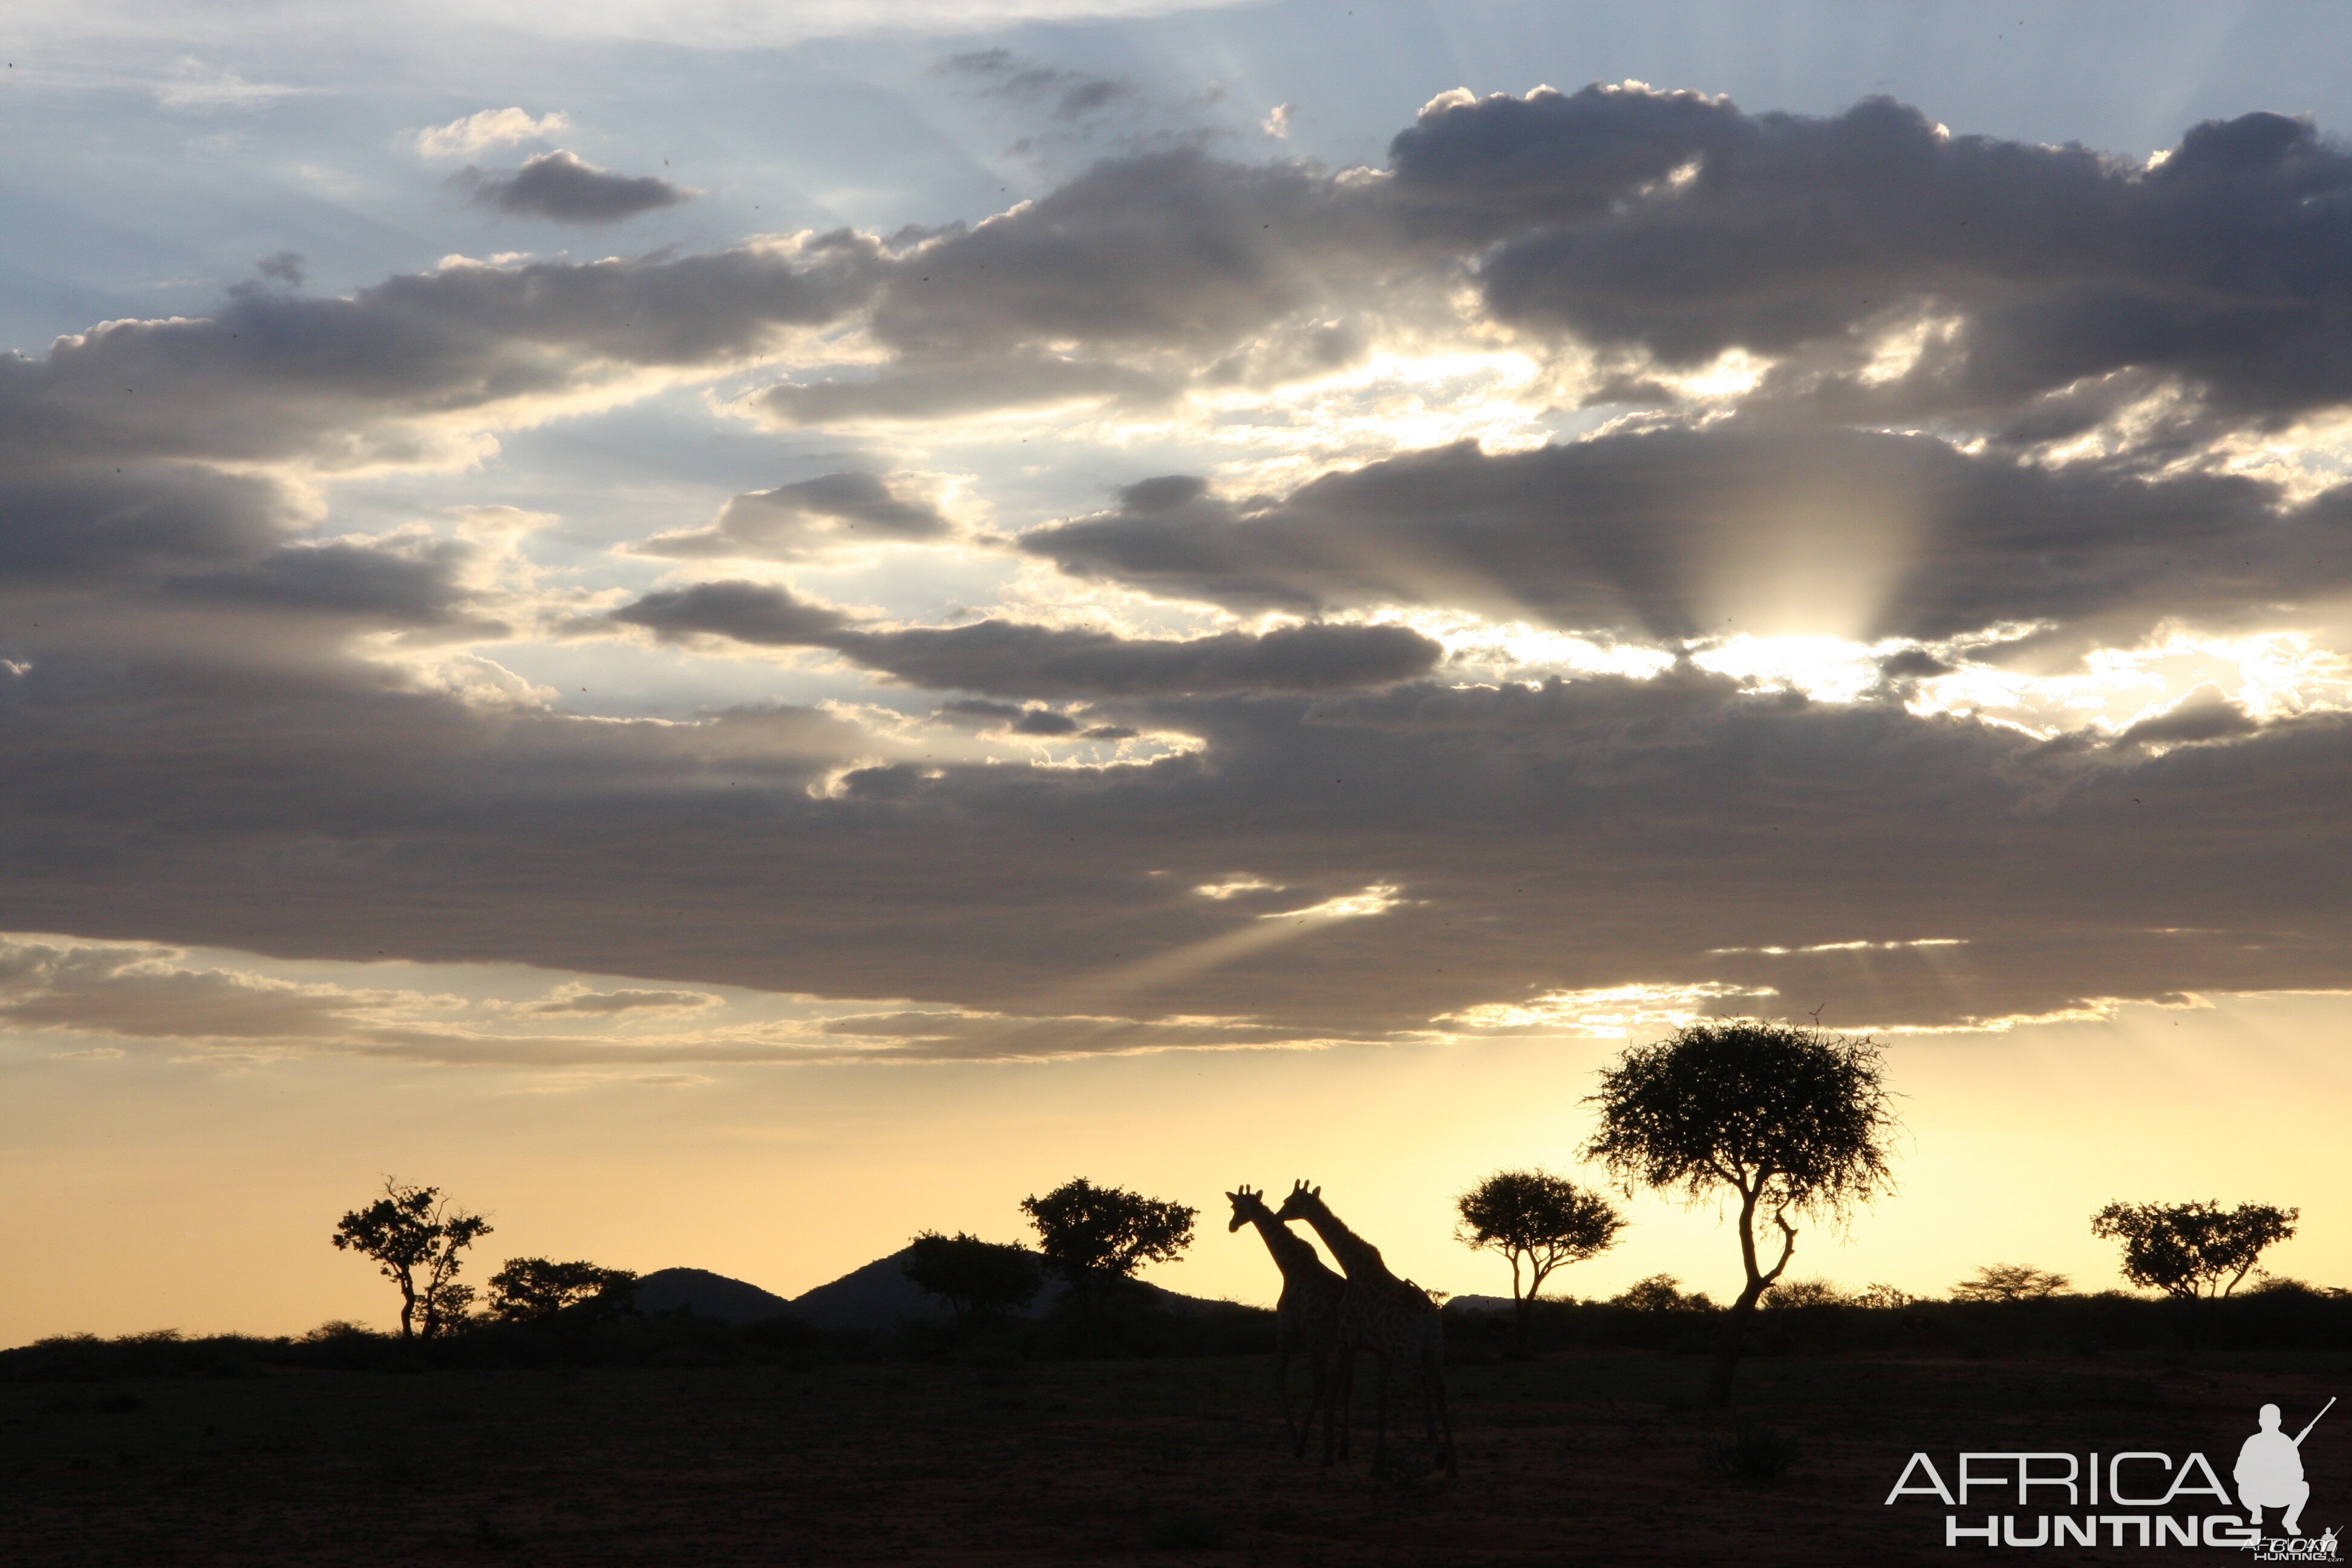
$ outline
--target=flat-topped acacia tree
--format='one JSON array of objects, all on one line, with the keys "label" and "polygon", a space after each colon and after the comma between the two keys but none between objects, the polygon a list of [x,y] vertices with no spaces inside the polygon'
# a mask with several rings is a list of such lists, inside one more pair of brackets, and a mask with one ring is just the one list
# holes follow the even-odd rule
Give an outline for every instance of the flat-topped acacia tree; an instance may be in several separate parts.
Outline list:
[{"label": "flat-topped acacia tree", "polygon": [[[1624,1184],[1678,1193],[1693,1204],[1736,1195],[1745,1284],[1726,1316],[1706,1397],[1712,1406],[1729,1403],[1741,1339],[1760,1298],[1788,1268],[1799,1233],[1790,1215],[1842,1218],[1852,1207],[1893,1189],[1885,1143],[1895,1126],[1875,1044],[1783,1023],[1738,1019],[1689,1025],[1666,1040],[1627,1049],[1587,1101],[1599,1107],[1600,1127],[1584,1152]],[[1756,1239],[1759,1215],[1780,1231],[1779,1257],[1769,1268],[1762,1266]]]}]

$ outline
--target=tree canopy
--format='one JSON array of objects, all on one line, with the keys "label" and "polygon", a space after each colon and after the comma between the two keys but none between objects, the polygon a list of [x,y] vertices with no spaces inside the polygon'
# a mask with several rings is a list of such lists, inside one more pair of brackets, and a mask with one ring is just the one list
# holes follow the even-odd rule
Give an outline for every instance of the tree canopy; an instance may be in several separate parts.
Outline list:
[{"label": "tree canopy", "polygon": [[601,1308],[614,1311],[625,1310],[639,1278],[634,1271],[604,1268],[586,1261],[558,1262],[540,1258],[520,1258],[508,1259],[503,1268],[490,1278],[489,1311],[502,1321],[530,1324],[545,1323],[566,1312],[579,1314],[583,1309]]},{"label": "tree canopy", "polygon": [[1079,1177],[1042,1196],[1025,1196],[1020,1205],[1040,1235],[1040,1248],[1049,1264],[1063,1275],[1074,1294],[1083,1302],[1101,1285],[1130,1277],[1143,1263],[1174,1260],[1192,1241],[1196,1208],[1114,1187],[1098,1187]]},{"label": "tree canopy", "polygon": [[[1689,1025],[1664,1041],[1627,1048],[1587,1101],[1598,1107],[1601,1125],[1584,1150],[1631,1190],[1636,1184],[1699,1202],[1719,1196],[1736,1196],[1745,1286],[1729,1310],[1707,1398],[1712,1405],[1728,1403],[1741,1331],[1762,1293],[1786,1270],[1798,1236],[1790,1213],[1838,1216],[1893,1187],[1886,1142],[1895,1125],[1876,1044],[1788,1024],[1737,1019]],[[1779,1258],[1767,1269],[1759,1259],[1754,1234],[1759,1214],[1768,1215],[1781,1237]]]},{"label": "tree canopy", "polygon": [[437,1187],[404,1185],[387,1176],[383,1197],[342,1215],[331,1239],[337,1248],[353,1250],[378,1262],[382,1273],[395,1283],[402,1296],[400,1321],[402,1338],[433,1338],[462,1321],[475,1293],[457,1280],[463,1250],[493,1229],[485,1217],[454,1208],[443,1200]]},{"label": "tree canopy", "polygon": [[2092,1218],[2093,1235],[2124,1242],[2123,1273],[2132,1283],[2188,1300],[2229,1296],[2252,1269],[2266,1247],[2294,1236],[2300,1209],[2251,1204],[2226,1210],[2212,1201],[2172,1205],[2113,1203],[2097,1212]]},{"label": "tree canopy", "polygon": [[951,1237],[928,1230],[913,1237],[901,1269],[922,1292],[945,1300],[958,1323],[971,1318],[985,1319],[1028,1305],[1042,1286],[1042,1266],[1036,1256],[1019,1245],[992,1243],[962,1232]]}]

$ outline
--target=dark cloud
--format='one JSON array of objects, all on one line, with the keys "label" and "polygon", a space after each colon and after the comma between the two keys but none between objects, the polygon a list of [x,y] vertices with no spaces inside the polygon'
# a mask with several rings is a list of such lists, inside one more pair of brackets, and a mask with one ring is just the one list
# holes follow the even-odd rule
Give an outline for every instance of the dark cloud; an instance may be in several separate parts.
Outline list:
[{"label": "dark cloud", "polygon": [[717,636],[761,646],[792,647],[829,646],[847,624],[847,618],[836,610],[803,602],[783,589],[738,579],[653,592],[611,615],[612,620],[649,629],[667,641],[695,636]]},{"label": "dark cloud", "polygon": [[[2352,728],[2333,715],[2273,725],[2225,742],[2121,749],[1879,705],[1811,703],[1685,668],[1651,682],[1609,678],[1482,690],[1423,685],[1333,696],[1190,699],[1147,704],[1152,727],[1200,736],[1198,752],[1106,770],[849,765],[877,742],[826,715],[758,710],[684,724],[594,722],[364,688],[230,681],[198,668],[50,658],[0,688],[11,742],[0,779],[0,925],[194,942],[291,955],[511,961],[645,976],[647,990],[730,984],[832,996],[887,996],[1043,1019],[1038,1037],[1087,1049],[1075,1017],[1235,1019],[1255,1041],[1370,1037],[1488,1004],[1630,982],[1746,988],[1723,1006],[1830,1004],[1833,1024],[1942,1023],[2082,1005],[2087,999],[2332,984],[2352,956],[2340,875],[2352,842],[2340,805]],[[1283,888],[1286,911],[1392,887],[1387,912],[1282,921],[1190,889],[1245,873]],[[505,1048],[441,1041],[435,1060]]]},{"label": "dark cloud", "polygon": [[460,579],[477,551],[463,541],[421,540],[398,549],[343,542],[284,546],[242,568],[174,577],[163,584],[165,594],[194,601],[287,613],[350,617],[411,626],[461,626],[472,636],[495,637],[505,634],[504,625],[470,614],[474,595]]},{"label": "dark cloud", "polygon": [[189,466],[133,462],[120,467],[94,465],[44,473],[33,464],[0,473],[0,588],[32,584],[69,584],[257,561],[301,523],[280,486],[267,478],[222,474]]},{"label": "dark cloud", "polygon": [[1075,574],[1239,608],[1313,612],[1383,605],[1442,605],[1662,639],[1726,631],[1811,629],[1838,616],[1849,636],[1946,638],[2000,623],[2190,614],[2225,618],[2251,602],[2322,604],[2352,585],[2352,500],[2335,491],[2296,507],[2260,480],[2195,474],[2157,479],[2097,463],[2049,468],[1991,449],[1972,455],[1928,436],[1714,426],[1668,427],[1489,457],[1467,442],[1328,474],[1282,497],[1227,502],[1191,478],[1167,478],[1129,488],[1115,511],[1025,533],[1020,546]]},{"label": "dark cloud", "polygon": [[292,250],[281,250],[256,262],[256,270],[261,277],[279,282],[289,288],[299,288],[307,279],[305,257]]},{"label": "dark cloud", "polygon": [[908,252],[875,306],[873,328],[880,340],[908,354],[955,357],[1075,341],[1092,349],[1222,351],[1299,308],[1328,299],[1330,290],[1396,254],[1392,220],[1379,205],[1319,171],[1289,163],[1246,166],[1186,149],[1103,162],[1047,195],[971,227],[953,229]]},{"label": "dark cloud", "polygon": [[1228,633],[1191,639],[1131,639],[1107,633],[989,620],[954,628],[862,629],[834,610],[807,604],[782,587],[734,580],[655,592],[610,616],[614,622],[647,627],[665,638],[715,635],[762,646],[822,647],[912,685],[1019,697],[1143,696],[1244,691],[1314,691],[1384,684],[1425,675],[1444,655],[1442,646],[1405,626],[1307,625],[1260,634]]},{"label": "dark cloud", "polygon": [[470,432],[507,409],[572,395],[633,372],[726,364],[771,342],[779,331],[831,321],[856,310],[872,289],[881,258],[877,242],[843,233],[783,246],[755,245],[701,256],[494,266],[466,261],[427,274],[400,275],[346,298],[306,298],[278,289],[234,292],[211,317],[112,321],[57,342],[44,359],[0,354],[0,468],[32,474],[82,461],[114,465],[163,458],[241,463],[298,458],[325,468],[431,457],[436,426]]},{"label": "dark cloud", "polygon": [[468,188],[470,200],[507,214],[574,224],[613,223],[684,202],[693,194],[658,176],[623,176],[589,163],[561,149],[530,157],[511,174],[468,169],[456,177]]},{"label": "dark cloud", "polygon": [[1093,73],[1027,62],[1003,47],[951,55],[940,68],[944,72],[979,83],[991,95],[1048,107],[1055,117],[1065,121],[1079,121],[1139,96],[1134,83]]},{"label": "dark cloud", "polygon": [[827,644],[856,661],[918,686],[1026,697],[1129,697],[1189,693],[1313,691],[1386,684],[1427,674],[1444,655],[1441,645],[1404,626],[1309,624],[1261,634],[1229,633],[1187,640],[1127,639],[1111,634],[1053,628],[992,620],[956,628],[839,633]]},{"label": "dark cloud", "polygon": [[795,560],[839,544],[933,541],[951,532],[950,521],[929,501],[904,499],[877,476],[857,472],[839,472],[732,498],[709,526],[662,533],[627,547],[631,553],[674,558],[726,558]]},{"label": "dark cloud", "polygon": [[1045,737],[1065,737],[1079,732],[1080,722],[1072,716],[1047,709],[1039,708],[1026,710],[1010,725],[1010,732],[1021,735]]},{"label": "dark cloud", "polygon": [[2117,735],[2114,743],[2120,748],[2138,745],[2172,744],[2221,740],[2250,733],[2259,727],[2240,705],[2229,700],[2216,688],[2209,684],[2198,688],[2168,710],[2136,721]]},{"label": "dark cloud", "polygon": [[541,1016],[614,1016],[631,1013],[691,1011],[719,1006],[721,999],[712,994],[690,991],[625,988],[605,991],[577,988],[565,990],[522,1009],[526,1013]]}]

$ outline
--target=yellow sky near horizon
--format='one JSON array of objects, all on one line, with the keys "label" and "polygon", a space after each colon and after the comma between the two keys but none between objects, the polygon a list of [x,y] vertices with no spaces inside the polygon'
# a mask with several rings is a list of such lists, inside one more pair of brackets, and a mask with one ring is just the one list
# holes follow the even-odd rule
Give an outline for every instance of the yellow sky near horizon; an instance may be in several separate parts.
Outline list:
[{"label": "yellow sky near horizon", "polygon": [[[332,1317],[390,1325],[393,1294],[369,1266],[327,1244],[334,1218],[390,1174],[436,1184],[495,1221],[468,1275],[478,1281],[509,1255],[581,1257],[634,1269],[703,1267],[792,1296],[893,1250],[922,1227],[1021,1237],[1017,1200],[1077,1174],[1198,1205],[1202,1221],[1188,1257],[1148,1276],[1176,1290],[1267,1303],[1276,1278],[1254,1235],[1228,1235],[1223,1191],[1242,1181],[1276,1190],[1304,1175],[1405,1275],[1453,1292],[1507,1293],[1507,1267],[1451,1238],[1453,1197],[1488,1171],[1538,1163],[1591,1180],[1573,1156],[1590,1124],[1580,1100],[1618,1042],[1528,1037],[1316,1051],[1177,1052],[1013,1065],[860,1065],[708,1068],[706,1080],[669,1086],[315,1055],[226,1063],[197,1049],[139,1045],[109,1056],[67,1053],[62,1037],[17,1035],[5,1047],[0,1223],[16,1266],[0,1307],[0,1344],[73,1331],[299,1332]],[[1903,1097],[1897,1194],[1859,1215],[1845,1235],[1809,1225],[1791,1273],[1937,1294],[1983,1262],[2021,1262],[2067,1272],[2086,1290],[2119,1286],[2114,1246],[2088,1235],[2088,1214],[2112,1199],[2256,1201],[2303,1206],[2300,1232],[2264,1258],[2271,1270],[2328,1284],[2352,1283],[2352,1213],[2342,1204],[2341,1128],[2352,1105],[2352,996],[2303,994],[2214,998],[2205,1008],[2122,1007],[2109,1020],[1891,1039],[1888,1079]],[[1738,1285],[1736,1246],[1718,1215],[1643,1195],[1616,1249],[1559,1275],[1555,1289],[1593,1297],[1659,1271],[1724,1298]]]}]

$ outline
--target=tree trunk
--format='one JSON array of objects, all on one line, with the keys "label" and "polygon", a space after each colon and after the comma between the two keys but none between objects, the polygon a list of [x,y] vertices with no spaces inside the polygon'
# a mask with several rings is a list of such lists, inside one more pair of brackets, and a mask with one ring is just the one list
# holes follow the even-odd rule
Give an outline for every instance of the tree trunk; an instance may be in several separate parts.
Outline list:
[{"label": "tree trunk", "polygon": [[1729,1405],[1743,1333],[1751,1318],[1767,1282],[1760,1279],[1752,1279],[1727,1312],[1706,1396],[1706,1405],[1715,1408]]},{"label": "tree trunk", "polygon": [[1759,1172],[1752,1189],[1743,1187],[1738,1227],[1747,1283],[1727,1313],[1705,1403],[1712,1407],[1724,1407],[1730,1402],[1742,1335],[1763,1292],[1782,1275],[1791,1257],[1797,1231],[1785,1220],[1785,1206],[1776,1209],[1772,1219],[1782,1235],[1782,1249],[1778,1262],[1768,1272],[1760,1268],[1754,1237],[1754,1214],[1770,1173]]},{"label": "tree trunk", "polygon": [[1530,1352],[1531,1299],[1523,1296],[1516,1297],[1514,1302],[1517,1348],[1523,1352]]}]

